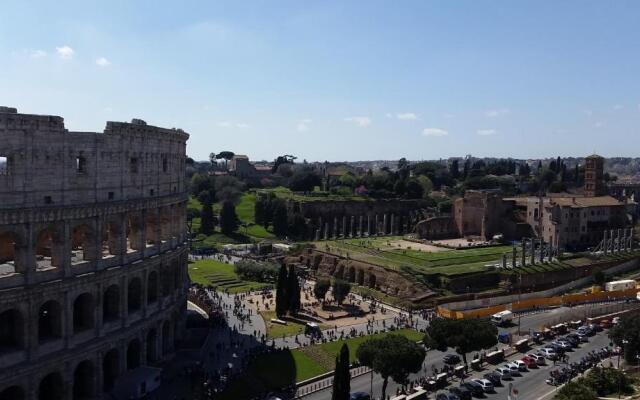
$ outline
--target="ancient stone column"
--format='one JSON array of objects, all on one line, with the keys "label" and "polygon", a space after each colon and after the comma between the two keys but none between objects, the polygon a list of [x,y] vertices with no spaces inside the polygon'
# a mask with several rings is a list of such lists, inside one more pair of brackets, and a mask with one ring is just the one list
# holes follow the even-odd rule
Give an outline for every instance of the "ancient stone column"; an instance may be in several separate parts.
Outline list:
[{"label": "ancient stone column", "polygon": [[514,244],[512,248],[512,267],[515,268],[516,268],[517,258],[517,250],[515,244]]},{"label": "ancient stone column", "polygon": [[350,218],[350,223],[349,236],[353,238],[356,234],[355,233],[355,216],[352,215]]},{"label": "ancient stone column", "polygon": [[324,229],[324,240],[327,240],[328,238],[329,226],[328,222],[325,222]]},{"label": "ancient stone column", "polygon": [[367,215],[367,236],[370,236],[371,232],[371,219],[370,215]]},{"label": "ancient stone column", "polygon": [[507,268],[507,256],[508,255],[504,254],[502,256],[502,268],[506,270]]},{"label": "ancient stone column", "polygon": [[608,255],[608,234],[607,230],[604,231],[603,240],[603,251],[605,256]]},{"label": "ancient stone column", "polygon": [[363,237],[363,217],[361,214],[359,217],[359,224],[358,235],[359,237]]},{"label": "ancient stone column", "polygon": [[634,234],[634,229],[632,228],[630,228],[629,249],[630,251],[634,251],[634,244],[633,240]]},{"label": "ancient stone column", "polygon": [[531,265],[533,265],[536,263],[535,256],[535,241],[532,237],[531,241],[531,245],[530,260]]},{"label": "ancient stone column", "polygon": [[390,221],[390,234],[393,235],[395,234],[395,225],[394,214],[391,214]]},{"label": "ancient stone column", "polygon": [[543,263],[544,259],[544,242],[542,238],[540,238],[539,241],[539,246],[540,250],[539,259],[540,263]]},{"label": "ancient stone column", "polygon": [[343,215],[342,222],[342,227],[341,225],[342,231],[342,237],[345,238],[346,238],[346,224],[347,226],[346,220],[347,222],[346,216]]},{"label": "ancient stone column", "polygon": [[526,264],[526,246],[527,240],[526,238],[522,238],[521,243],[522,250],[521,253],[521,266],[525,266]]},{"label": "ancient stone column", "polygon": [[337,238],[338,236],[338,221],[337,217],[334,217],[333,228],[333,238]]},{"label": "ancient stone column", "polygon": [[315,241],[319,241],[320,239],[320,228],[317,228],[315,232]]},{"label": "ancient stone column", "polygon": [[383,219],[382,234],[385,235],[386,235],[388,231],[387,230],[387,213],[383,214]]},{"label": "ancient stone column", "polygon": [[377,235],[379,233],[378,231],[379,227],[378,222],[378,216],[379,215],[375,214],[374,223],[375,234]]}]

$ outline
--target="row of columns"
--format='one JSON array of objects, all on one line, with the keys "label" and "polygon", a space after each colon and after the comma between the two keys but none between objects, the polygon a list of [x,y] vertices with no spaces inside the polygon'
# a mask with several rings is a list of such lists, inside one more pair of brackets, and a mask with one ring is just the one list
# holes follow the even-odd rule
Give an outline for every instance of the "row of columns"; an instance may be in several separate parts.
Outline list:
[{"label": "row of columns", "polygon": [[[520,262],[518,265],[518,250],[514,243],[512,250],[511,258],[506,252],[502,257],[502,268],[507,269],[508,267],[515,268],[519,266],[534,265],[538,262],[541,263],[552,262],[554,258],[558,256],[558,248],[553,246],[551,243],[545,243],[541,238],[537,240],[534,238],[522,238],[519,252]],[[536,253],[536,242],[538,251]]]},{"label": "row of columns", "polygon": [[628,229],[619,229],[605,230],[603,240],[600,244],[605,255],[611,254],[615,254],[623,252],[629,252],[634,250],[634,245],[633,241],[634,231],[633,227]]},{"label": "row of columns", "polygon": [[374,215],[342,216],[342,218],[334,217],[332,221],[324,221],[320,216],[314,236],[315,240],[325,240],[341,238],[358,238],[374,236],[391,235],[401,235],[412,231],[412,218],[406,215],[384,214],[381,215],[375,214]]}]

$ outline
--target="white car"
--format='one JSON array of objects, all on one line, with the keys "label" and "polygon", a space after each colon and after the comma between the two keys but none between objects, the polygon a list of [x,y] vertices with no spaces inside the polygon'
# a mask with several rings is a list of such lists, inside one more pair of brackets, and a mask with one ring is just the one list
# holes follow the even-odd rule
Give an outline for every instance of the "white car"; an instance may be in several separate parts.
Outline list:
[{"label": "white car", "polygon": [[512,378],[512,376],[510,372],[510,369],[505,367],[500,367],[495,370],[500,376],[502,380],[511,380]]},{"label": "white car", "polygon": [[520,376],[520,370],[517,364],[513,363],[509,363],[504,365],[503,366],[503,367],[508,369],[512,376]]},{"label": "white car", "polygon": [[557,354],[555,350],[551,348],[544,348],[539,351],[545,358],[553,360],[557,358]]},{"label": "white car", "polygon": [[494,391],[494,385],[487,379],[473,379],[472,381],[477,383],[482,386],[483,390],[485,393],[489,393]]},{"label": "white car", "polygon": [[527,356],[535,360],[538,365],[544,365],[545,363],[545,359],[544,355],[531,353],[532,354],[527,354]]},{"label": "white car", "polygon": [[515,360],[512,364],[518,365],[517,366],[519,371],[524,372],[525,372],[528,370],[527,366],[525,362],[521,360]]}]

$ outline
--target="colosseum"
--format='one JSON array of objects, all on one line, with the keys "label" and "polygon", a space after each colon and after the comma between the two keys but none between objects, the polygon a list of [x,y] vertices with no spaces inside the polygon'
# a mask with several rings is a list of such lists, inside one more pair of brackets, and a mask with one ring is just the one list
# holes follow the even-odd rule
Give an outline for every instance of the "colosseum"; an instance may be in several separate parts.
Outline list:
[{"label": "colosseum", "polygon": [[103,133],[66,131],[62,117],[20,114],[14,108],[0,107],[0,400],[42,399],[46,400],[99,398],[112,388],[116,379],[128,370],[157,363],[171,355],[185,327],[186,299],[188,287],[187,271],[185,154],[188,134],[178,129],[167,129],[151,126],[140,120],[129,123],[108,122]]}]

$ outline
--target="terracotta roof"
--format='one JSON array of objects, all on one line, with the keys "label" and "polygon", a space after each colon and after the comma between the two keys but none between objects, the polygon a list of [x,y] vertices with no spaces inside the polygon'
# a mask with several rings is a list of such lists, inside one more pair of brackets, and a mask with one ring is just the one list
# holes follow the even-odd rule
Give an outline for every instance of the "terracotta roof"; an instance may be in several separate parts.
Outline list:
[{"label": "terracotta roof", "polygon": [[582,208],[593,207],[597,207],[620,206],[624,204],[619,201],[611,196],[601,196],[597,197],[570,197],[554,198],[550,199],[552,204],[556,204],[562,207]]}]

